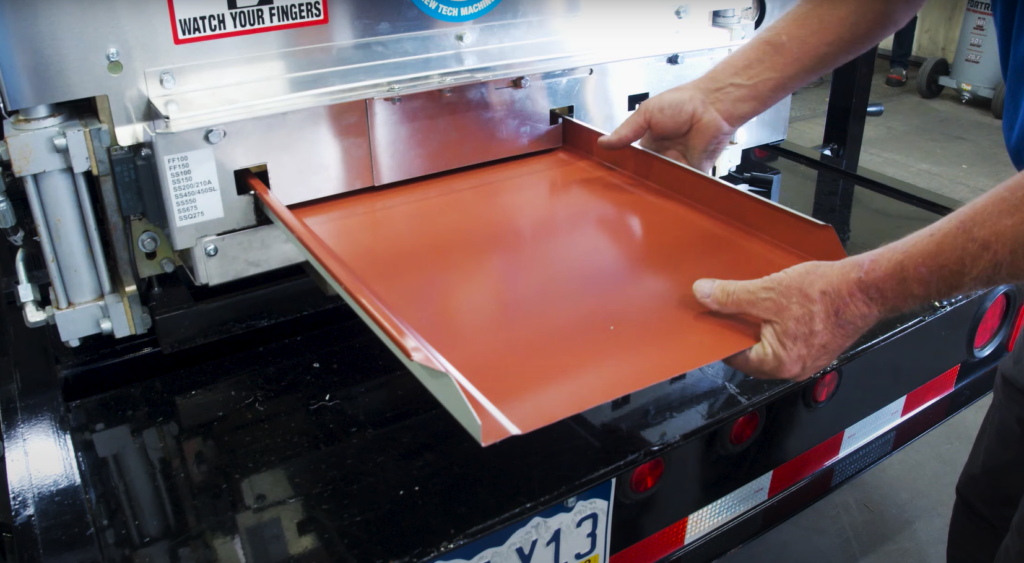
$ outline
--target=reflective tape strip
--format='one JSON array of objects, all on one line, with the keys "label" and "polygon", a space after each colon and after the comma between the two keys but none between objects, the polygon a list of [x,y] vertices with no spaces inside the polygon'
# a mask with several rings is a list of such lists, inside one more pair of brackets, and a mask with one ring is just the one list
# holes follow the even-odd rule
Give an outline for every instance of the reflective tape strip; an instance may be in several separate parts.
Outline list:
[{"label": "reflective tape strip", "polygon": [[908,417],[916,413],[948,394],[954,389],[960,366],[956,366],[938,377],[865,418],[843,431],[752,482],[657,533],[612,556],[608,563],[653,563],[673,553],[816,473],[888,431]]},{"label": "reflective tape strip", "polygon": [[906,399],[906,395],[896,401],[848,428],[843,434],[843,442],[840,455],[845,455],[867,441],[872,437],[880,434],[902,419]]},{"label": "reflective tape strip", "polygon": [[685,539],[686,542],[691,542],[765,501],[769,498],[769,487],[773,477],[773,471],[765,475],[689,516]]},{"label": "reflective tape strip", "polygon": [[611,556],[609,563],[650,563],[658,561],[670,555],[684,546],[687,530],[688,518],[680,521]]},{"label": "reflective tape strip", "polygon": [[805,479],[838,458],[843,440],[843,433],[840,433],[784,464],[774,471],[769,490],[769,498],[774,496]]}]

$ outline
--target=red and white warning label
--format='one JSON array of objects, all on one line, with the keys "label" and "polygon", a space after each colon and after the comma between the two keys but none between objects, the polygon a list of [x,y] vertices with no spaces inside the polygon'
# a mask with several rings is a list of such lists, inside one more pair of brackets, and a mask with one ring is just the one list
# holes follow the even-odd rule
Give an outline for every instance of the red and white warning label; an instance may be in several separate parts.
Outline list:
[{"label": "red and white warning label", "polygon": [[168,0],[174,43],[181,44],[301,27],[326,24],[328,20],[327,0],[296,1],[292,0]]}]

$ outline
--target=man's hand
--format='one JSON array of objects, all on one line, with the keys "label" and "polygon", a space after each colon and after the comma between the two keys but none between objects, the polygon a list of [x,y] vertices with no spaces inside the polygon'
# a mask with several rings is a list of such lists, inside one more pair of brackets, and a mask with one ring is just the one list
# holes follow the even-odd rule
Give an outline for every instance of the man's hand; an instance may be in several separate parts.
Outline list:
[{"label": "man's hand", "polygon": [[708,173],[730,141],[736,130],[713,105],[702,87],[701,80],[665,92],[646,101],[619,127],[611,134],[600,139],[598,144],[607,149],[621,149],[640,139],[643,147]]},{"label": "man's hand", "polygon": [[758,319],[762,322],[761,341],[756,345],[727,359],[724,363],[753,377],[798,380],[804,380],[828,366],[864,332],[880,320],[881,316],[874,306],[857,287],[861,269],[857,259],[847,259],[839,262],[808,262],[759,280],[739,282],[735,281],[700,280],[692,287],[698,300],[713,311],[730,315],[742,315]]}]

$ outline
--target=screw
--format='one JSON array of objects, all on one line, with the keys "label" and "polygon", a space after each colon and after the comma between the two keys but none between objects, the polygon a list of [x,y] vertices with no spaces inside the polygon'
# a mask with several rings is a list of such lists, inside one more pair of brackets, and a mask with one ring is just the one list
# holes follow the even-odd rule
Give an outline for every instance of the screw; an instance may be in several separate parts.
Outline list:
[{"label": "screw", "polygon": [[204,137],[207,142],[212,145],[215,145],[223,141],[226,137],[226,131],[220,128],[213,128],[207,130]]},{"label": "screw", "polygon": [[681,5],[675,10],[675,14],[678,19],[684,19],[688,17],[688,5]]},{"label": "screw", "polygon": [[513,80],[513,84],[515,88],[522,89],[528,88],[531,84],[531,79],[528,77],[522,76],[524,77],[518,77]]},{"label": "screw", "polygon": [[155,252],[159,248],[161,241],[158,235],[150,231],[146,231],[141,234],[138,240],[138,247],[145,253]]},{"label": "screw", "polygon": [[399,85],[392,85],[388,87],[388,92],[396,93],[401,91],[402,87]]},{"label": "screw", "polygon": [[390,98],[390,103],[391,101],[392,105],[397,105],[402,103],[402,98],[400,97],[392,97],[394,98]]},{"label": "screw", "polygon": [[456,38],[460,44],[470,44],[473,40],[473,36],[471,32],[467,30],[460,32],[456,34]]},{"label": "screw", "polygon": [[109,62],[114,62],[120,60],[120,54],[117,48],[109,48],[106,54],[106,57]]},{"label": "screw", "polygon": [[666,61],[668,65],[679,65],[681,61],[679,55],[677,54],[673,54],[668,57]]},{"label": "screw", "polygon": [[173,89],[176,85],[176,80],[173,74],[169,71],[163,71],[160,75],[160,83],[163,88],[168,90]]},{"label": "screw", "polygon": [[113,326],[111,320],[108,318],[101,318],[99,321],[99,326],[101,333],[105,335],[109,335],[113,333]]},{"label": "screw", "polygon": [[67,152],[68,148],[68,142],[66,136],[58,136],[53,138],[53,142],[54,146],[57,151],[62,153]]},{"label": "screw", "polygon": [[162,270],[166,273],[170,273],[174,272],[176,268],[175,264],[172,260],[168,258],[163,258],[160,263]]},{"label": "screw", "polygon": [[207,257],[214,257],[218,255],[219,250],[217,246],[213,244],[207,244],[204,248],[204,252]]}]

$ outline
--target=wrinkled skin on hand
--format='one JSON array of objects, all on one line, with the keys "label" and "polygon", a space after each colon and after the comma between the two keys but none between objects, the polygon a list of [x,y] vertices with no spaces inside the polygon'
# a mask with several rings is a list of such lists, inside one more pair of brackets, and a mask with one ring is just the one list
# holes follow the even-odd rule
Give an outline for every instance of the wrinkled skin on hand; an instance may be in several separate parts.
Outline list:
[{"label": "wrinkled skin on hand", "polygon": [[613,133],[600,139],[598,144],[607,149],[623,148],[640,139],[640,146],[708,173],[721,153],[728,145],[737,128],[728,123],[697,83],[690,83],[665,92],[646,101]]},{"label": "wrinkled skin on hand", "polygon": [[855,258],[838,262],[808,262],[758,280],[740,281],[699,280],[693,287],[697,300],[713,311],[730,315],[742,315],[759,319],[762,324],[760,343],[725,360],[727,365],[754,377],[803,381],[826,368],[860,336],[883,317],[857,287],[862,267]]}]

